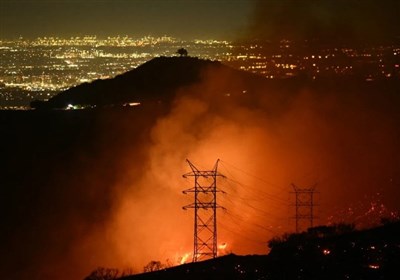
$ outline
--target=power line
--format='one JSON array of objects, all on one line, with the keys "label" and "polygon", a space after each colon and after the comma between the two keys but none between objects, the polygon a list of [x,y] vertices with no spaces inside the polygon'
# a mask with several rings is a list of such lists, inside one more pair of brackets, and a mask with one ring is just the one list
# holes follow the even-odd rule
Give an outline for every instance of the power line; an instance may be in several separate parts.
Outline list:
[{"label": "power line", "polygon": [[315,206],[314,202],[315,186],[308,188],[300,188],[293,184],[292,185],[294,190],[295,198],[295,217],[294,215],[295,223],[295,229],[297,233],[308,228],[303,228],[308,225],[308,227],[313,227],[315,218],[314,211],[314,206]]},{"label": "power line", "polygon": [[267,243],[266,241],[262,241],[253,239],[254,238],[249,238],[249,237],[247,234],[243,234],[243,233],[237,230],[237,228],[235,228],[235,229],[229,226],[224,223],[222,223],[223,227],[224,230],[229,232],[235,235],[240,236],[244,239],[250,242],[255,243],[261,245],[261,244],[263,245]]},{"label": "power line", "polygon": [[254,193],[258,193],[256,195],[260,200],[260,195],[264,196],[265,198],[278,203],[280,204],[283,203],[287,203],[287,201],[275,195],[270,194],[266,192],[259,188],[253,187],[252,186],[241,183],[238,181],[228,178],[227,179],[227,180],[237,184],[244,188],[240,189],[245,192],[250,193],[251,191],[251,189]]},{"label": "power line", "polygon": [[[222,192],[217,187],[217,177],[225,177],[225,176],[217,172],[219,160],[217,160],[212,170],[198,170],[188,159],[187,161],[192,171],[183,175],[184,178],[190,177],[194,177],[194,187],[183,191],[183,194],[194,193],[194,203],[188,205],[183,207],[184,210],[189,209],[194,209],[194,243],[193,262],[209,258],[213,258],[217,257],[217,217],[216,212],[217,208],[224,208],[217,204],[217,192]],[[207,211],[210,208],[212,212]]]},{"label": "power line", "polygon": [[268,181],[242,169],[236,166],[231,163],[229,163],[225,161],[221,160],[222,163],[230,166],[246,175],[254,178],[268,185],[269,185],[280,188],[282,191],[286,191],[286,188],[283,187]]},{"label": "power line", "polygon": [[256,227],[262,229],[271,233],[276,234],[277,232],[271,229],[257,223],[246,221],[244,218],[230,212],[226,211],[227,214],[230,219],[238,226],[243,226],[239,224],[237,220],[242,221],[240,222],[247,224],[245,225]]},{"label": "power line", "polygon": [[[241,190],[246,192],[249,193],[252,191],[256,193],[255,197],[259,198],[260,194],[266,198],[272,201],[278,202],[280,206],[282,203],[287,203],[287,201],[278,196],[268,193],[262,190],[262,188],[250,186],[251,185],[244,184],[238,181],[235,177],[229,170],[229,169],[225,167],[226,171],[230,178],[227,178],[227,180],[239,185],[242,187]],[[236,169],[241,171],[245,174],[249,176],[254,176],[238,168],[231,164],[228,165],[230,165]],[[254,177],[259,180],[260,180],[265,183],[274,186],[278,186],[264,180],[259,178],[260,177]],[[287,190],[284,191],[287,192]]]},{"label": "power line", "polygon": [[[257,219],[264,222],[260,223],[250,222],[241,216],[236,214],[232,219],[233,213],[229,210],[230,217],[233,221],[240,220],[246,223],[246,225],[255,228],[265,230],[274,234],[278,234],[276,231],[263,225],[265,223],[265,219],[269,220],[274,223],[282,219],[284,217],[279,217],[270,212],[264,210],[262,206],[267,202],[270,207],[282,209],[288,207],[288,200],[283,199],[278,196],[268,193],[259,188],[244,184],[235,179],[234,176],[226,166],[225,166],[224,170],[230,178],[226,178],[225,182],[229,184],[229,191],[238,190],[234,194],[234,202],[228,195],[223,197],[223,199],[229,201],[233,206],[237,206],[239,201],[241,207],[247,207],[250,211],[242,209],[241,213],[251,213],[251,220]],[[260,181],[265,181],[261,179],[257,177]],[[254,203],[254,201],[258,201],[260,203]],[[246,195],[239,195],[244,193]],[[275,204],[275,207],[271,206]],[[240,169],[236,167],[235,169]],[[246,172],[245,172],[247,174],[251,174]],[[262,205],[258,204],[262,203]]]},{"label": "power line", "polygon": [[[249,208],[253,210],[257,213],[261,213],[261,215],[258,215],[259,217],[266,218],[269,216],[273,216],[276,218],[281,219],[281,217],[278,217],[273,214],[255,206],[246,201],[246,199],[244,199],[238,196],[236,196],[243,204],[240,205],[243,206],[244,206]],[[227,193],[225,194],[228,194],[221,199],[226,200],[234,206],[236,206],[238,205],[237,201],[233,201],[233,200],[229,198],[229,194]]]}]

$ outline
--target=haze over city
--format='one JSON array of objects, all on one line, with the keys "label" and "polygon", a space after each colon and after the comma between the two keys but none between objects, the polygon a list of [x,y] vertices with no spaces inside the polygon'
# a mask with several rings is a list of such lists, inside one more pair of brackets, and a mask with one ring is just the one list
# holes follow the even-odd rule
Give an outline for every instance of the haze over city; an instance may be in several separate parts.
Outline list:
[{"label": "haze over city", "polygon": [[206,39],[210,38],[217,39],[233,39],[245,27],[248,16],[252,8],[252,2],[245,0],[223,1],[163,0],[89,0],[85,1],[67,0],[19,0],[15,1],[1,0],[1,19],[0,26],[2,26],[1,37],[14,38],[21,36],[32,38],[42,36],[57,36],[61,37],[80,36],[88,34],[94,34],[98,36],[112,36],[130,34],[128,35],[143,36],[149,35],[158,36],[166,35],[187,39]]},{"label": "haze over city", "polygon": [[308,0],[297,1],[293,0],[280,1],[274,0],[203,0],[199,1],[189,0],[85,0],[1,0],[0,34],[2,38],[53,36],[66,37],[90,34],[101,36],[129,35],[142,36],[149,35],[158,36],[167,35],[184,39],[220,39],[231,40],[243,38],[282,39],[331,39],[333,43],[341,40],[362,41],[369,41],[373,39],[392,39],[399,36],[398,28],[399,22],[399,1],[387,0],[382,1],[370,0],[361,1],[331,0],[314,1]]}]

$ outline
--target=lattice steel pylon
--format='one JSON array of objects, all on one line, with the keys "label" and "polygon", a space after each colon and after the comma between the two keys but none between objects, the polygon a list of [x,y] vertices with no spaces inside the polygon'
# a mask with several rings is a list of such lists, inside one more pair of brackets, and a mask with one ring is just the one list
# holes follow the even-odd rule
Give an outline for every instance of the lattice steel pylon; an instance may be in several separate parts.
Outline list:
[{"label": "lattice steel pylon", "polygon": [[310,188],[300,188],[293,184],[292,185],[294,191],[295,197],[295,217],[294,215],[296,233],[303,231],[310,227],[314,227],[314,220],[316,217],[314,213],[314,208],[316,205],[314,202],[314,194],[316,193],[315,189],[315,185]]},{"label": "lattice steel pylon", "polygon": [[217,188],[217,177],[226,177],[217,171],[218,167],[219,159],[215,163],[213,170],[198,170],[188,159],[187,162],[192,170],[192,172],[183,175],[183,178],[194,177],[194,187],[183,191],[183,194],[194,193],[194,203],[188,205],[183,207],[184,210],[190,209],[194,209],[194,241],[193,262],[217,257],[217,208],[224,208],[217,204],[217,193],[222,191]]}]

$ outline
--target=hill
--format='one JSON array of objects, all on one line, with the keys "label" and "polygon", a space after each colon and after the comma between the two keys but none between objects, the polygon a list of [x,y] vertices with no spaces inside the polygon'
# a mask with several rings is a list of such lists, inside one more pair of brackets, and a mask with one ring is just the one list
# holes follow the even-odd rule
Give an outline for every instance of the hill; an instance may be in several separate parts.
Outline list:
[{"label": "hill", "polygon": [[[261,76],[248,72],[234,69],[217,61],[206,60],[193,57],[157,57],[127,72],[110,79],[96,80],[90,83],[84,83],[60,93],[47,101],[34,100],[31,104],[31,108],[42,109],[65,109],[69,106],[84,108],[119,106],[126,105],[130,103],[153,104],[164,104],[166,109],[180,95],[193,95],[210,100],[222,99],[224,103],[228,100],[247,104],[251,109],[263,102],[272,108],[279,104],[285,104],[291,100],[292,96],[301,91],[307,91],[311,90],[323,94],[355,94],[357,98],[371,98],[373,103],[377,100],[376,96],[384,91],[386,96],[397,98],[397,93],[400,87],[400,81],[395,79],[379,80],[372,82],[367,82],[356,77],[323,78],[316,80],[306,76],[300,76],[283,79],[267,79]],[[386,99],[379,98],[378,103]]]},{"label": "hill", "polygon": [[314,228],[305,233],[290,235],[280,242],[273,242],[273,247],[270,254],[262,256],[251,255],[245,256],[229,255],[197,263],[191,263],[163,270],[120,278],[121,280],[174,279],[280,279],[396,279],[394,275],[400,264],[400,221],[374,228],[360,231],[355,231],[349,227],[341,225],[329,227],[322,227]]},{"label": "hill", "polygon": [[[182,88],[195,85],[202,82],[209,73],[221,83],[218,87],[218,92],[222,94],[228,92],[236,91],[238,88],[234,81],[244,81],[245,85],[265,79],[258,76],[231,68],[216,61],[205,60],[191,57],[159,57],[151,60],[130,71],[117,76],[115,78],[103,80],[96,80],[90,83],[85,83],[69,89],[57,95],[46,102],[35,101],[30,105],[35,108],[57,108],[61,109],[65,108],[70,104],[84,106],[101,106],[120,105],[133,102],[143,103],[154,102],[164,102],[172,100],[176,92]],[[225,79],[221,79],[222,75]]]}]

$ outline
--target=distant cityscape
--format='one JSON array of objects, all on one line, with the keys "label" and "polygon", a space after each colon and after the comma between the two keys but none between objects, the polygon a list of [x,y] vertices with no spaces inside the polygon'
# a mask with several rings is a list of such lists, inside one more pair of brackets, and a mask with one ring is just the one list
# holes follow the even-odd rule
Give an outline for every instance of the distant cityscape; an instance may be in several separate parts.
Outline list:
[{"label": "distant cityscape", "polygon": [[76,85],[94,80],[111,78],[130,70],[155,57],[162,56],[174,56],[179,48],[185,48],[190,56],[219,61],[234,68],[252,72],[270,79],[280,79],[297,76],[303,76],[314,79],[344,76],[359,78],[369,81],[384,79],[400,79],[400,45],[391,45],[352,47],[316,47],[309,42],[297,43],[284,40],[275,43],[267,42],[242,43],[216,40],[198,40],[184,41],[167,36],[159,37],[148,36],[141,38],[133,38],[126,36],[99,38],[95,36],[71,37],[70,38],[44,37],[34,39],[0,40],[0,109],[29,109],[29,103],[35,99],[46,100],[60,92]]}]

